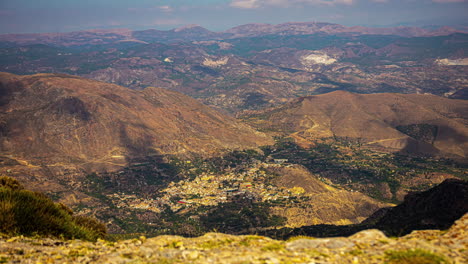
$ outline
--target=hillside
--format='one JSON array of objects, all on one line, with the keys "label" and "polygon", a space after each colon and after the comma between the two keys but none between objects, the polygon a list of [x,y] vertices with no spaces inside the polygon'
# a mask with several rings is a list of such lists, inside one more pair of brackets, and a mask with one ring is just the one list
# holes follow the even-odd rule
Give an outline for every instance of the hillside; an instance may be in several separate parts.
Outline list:
[{"label": "hillside", "polygon": [[409,234],[412,230],[429,229],[448,229],[456,219],[458,219],[468,212],[468,181],[451,179],[443,182],[439,185],[424,192],[410,193],[405,197],[404,202],[395,207],[387,208],[385,213],[377,212],[366,221],[369,222],[375,222],[375,226],[381,230],[385,230],[387,234],[396,235]]},{"label": "hillside", "polygon": [[426,154],[438,156],[467,157],[468,153],[467,139],[468,135],[468,102],[461,100],[447,99],[431,95],[407,94],[373,94],[365,95],[339,91],[316,96],[302,97],[279,107],[255,112],[249,112],[243,116],[251,124],[262,129],[293,137],[297,143],[303,146],[309,146],[314,139],[336,137],[357,141],[362,145],[385,151],[419,154]]},{"label": "hillside", "polygon": [[448,179],[436,186],[425,191],[408,193],[403,202],[396,206],[383,208],[377,211],[363,222],[355,225],[344,225],[340,226],[328,225],[320,225],[304,226],[297,228],[284,228],[264,231],[259,233],[271,237],[285,239],[299,235],[305,235],[314,237],[351,235],[357,232],[365,229],[376,228],[391,236],[401,236],[406,235],[415,230],[444,230],[452,226],[454,222],[463,217],[468,211],[468,181],[453,179]]},{"label": "hillside", "polygon": [[126,88],[69,75],[43,74],[24,76],[2,73],[0,77],[1,98],[0,113],[2,121],[0,139],[2,155],[7,155],[9,159],[19,161],[24,160],[33,165],[46,164],[69,164],[84,167],[89,165],[106,166],[106,164],[124,164],[129,159],[151,155],[172,154],[182,156],[198,155],[203,156],[211,156],[233,149],[255,148],[272,142],[270,138],[241,123],[230,117],[223,115],[191,98],[176,92],[151,87],[141,91],[133,91]]}]

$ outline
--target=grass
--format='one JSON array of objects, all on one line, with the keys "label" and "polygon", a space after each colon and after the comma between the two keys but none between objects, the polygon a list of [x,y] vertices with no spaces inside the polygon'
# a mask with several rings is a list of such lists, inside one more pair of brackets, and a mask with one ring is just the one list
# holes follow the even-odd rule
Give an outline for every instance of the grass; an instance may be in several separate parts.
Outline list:
[{"label": "grass", "polygon": [[261,248],[262,251],[279,251],[284,250],[285,246],[281,243],[277,242],[271,242]]},{"label": "grass", "polygon": [[364,252],[362,250],[358,249],[354,249],[348,252],[348,253],[354,256],[356,256],[364,254]]},{"label": "grass", "polygon": [[252,242],[260,240],[264,238],[265,237],[254,235],[249,235],[245,237],[240,241],[239,240],[239,245],[244,246],[246,247],[251,246]]},{"label": "grass", "polygon": [[390,264],[438,264],[449,263],[445,257],[422,249],[409,249],[411,250],[391,251],[385,251],[385,263]]},{"label": "grass", "polygon": [[68,239],[80,239],[94,241],[105,236],[106,232],[106,227],[95,219],[84,216],[74,216],[72,210],[62,204],[55,203],[44,194],[27,190],[15,179],[3,176],[0,179],[0,232],[11,236],[20,235],[32,236],[36,235],[43,236],[51,236]]},{"label": "grass", "polygon": [[231,244],[234,240],[230,239],[226,239],[224,240],[209,240],[204,242],[199,245],[200,248],[205,249],[210,249],[217,248]]},{"label": "grass", "polygon": [[175,241],[169,241],[171,242],[167,243],[166,247],[175,249],[180,248],[183,246],[183,242],[178,240],[173,240]]}]

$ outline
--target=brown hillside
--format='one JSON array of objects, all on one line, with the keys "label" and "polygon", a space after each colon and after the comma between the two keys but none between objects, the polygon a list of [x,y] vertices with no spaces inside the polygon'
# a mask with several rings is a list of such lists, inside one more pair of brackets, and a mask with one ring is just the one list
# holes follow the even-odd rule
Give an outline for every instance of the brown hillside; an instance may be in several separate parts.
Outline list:
[{"label": "brown hillside", "polygon": [[335,136],[361,140],[365,144],[387,150],[430,154],[453,155],[465,158],[468,154],[468,101],[448,99],[432,95],[404,94],[357,94],[341,91],[337,91],[327,94],[300,98],[280,107],[250,114],[247,119],[253,124],[264,129],[279,131],[293,136],[299,143],[306,144],[312,139]]},{"label": "brown hillside", "polygon": [[241,149],[254,147],[272,142],[270,138],[241,123],[230,117],[225,116],[189,97],[176,92],[155,88],[148,88],[143,91],[135,91],[122,87],[68,75],[44,74],[21,76],[5,73],[0,73],[0,143],[1,153],[14,160],[26,160],[33,164],[77,164],[85,167],[90,164],[124,164],[128,158],[157,154],[173,154],[185,156],[195,154],[210,156],[227,149]]},{"label": "brown hillside", "polygon": [[273,181],[277,185],[293,190],[298,187],[302,188],[305,194],[310,200],[294,206],[273,207],[273,212],[287,218],[287,225],[296,227],[305,225],[326,224],[334,224],[338,225],[359,223],[365,219],[365,216],[371,214],[384,205],[359,192],[352,192],[347,190],[335,188],[319,180],[316,176],[311,174],[307,169],[301,166],[296,165],[294,166],[269,168],[269,170],[280,176]]}]

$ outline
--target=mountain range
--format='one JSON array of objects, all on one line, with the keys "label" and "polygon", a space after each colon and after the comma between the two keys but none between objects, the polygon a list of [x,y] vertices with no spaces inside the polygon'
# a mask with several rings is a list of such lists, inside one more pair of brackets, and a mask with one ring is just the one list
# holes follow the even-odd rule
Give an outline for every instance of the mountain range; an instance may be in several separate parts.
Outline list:
[{"label": "mountain range", "polygon": [[56,46],[67,46],[98,45],[123,42],[157,42],[168,43],[185,41],[216,40],[233,38],[259,36],[275,34],[284,35],[308,35],[317,33],[336,34],[360,34],[383,35],[394,35],[408,37],[435,36],[441,36],[456,33],[467,33],[464,31],[449,27],[442,27],[430,30],[416,27],[410,27],[402,26],[386,28],[373,28],[357,26],[352,27],[348,27],[337,24],[318,22],[291,22],[276,25],[256,23],[237,26],[222,32],[213,32],[197,25],[189,25],[169,30],[157,30],[153,29],[136,31],[127,29],[94,30],[80,31],[65,33],[12,34],[6,34],[0,35],[0,41],[24,44],[50,44]]},{"label": "mountain range", "polygon": [[206,104],[233,114],[245,110],[275,106],[301,96],[321,94],[337,90],[343,90],[358,93],[380,93],[385,92],[408,93],[429,93],[450,98],[464,99],[467,87],[465,80],[468,36],[465,32],[444,28],[432,33],[424,29],[399,27],[389,29],[375,28],[345,27],[340,25],[324,23],[288,23],[279,25],[251,24],[237,27],[224,32],[212,32],[197,26],[189,26],[167,31],[149,30],[141,31],[115,30],[105,31],[101,30],[66,33],[26,35],[0,35],[0,70],[16,74],[57,73],[71,74],[141,90],[147,87],[159,87],[180,92],[200,100]]}]

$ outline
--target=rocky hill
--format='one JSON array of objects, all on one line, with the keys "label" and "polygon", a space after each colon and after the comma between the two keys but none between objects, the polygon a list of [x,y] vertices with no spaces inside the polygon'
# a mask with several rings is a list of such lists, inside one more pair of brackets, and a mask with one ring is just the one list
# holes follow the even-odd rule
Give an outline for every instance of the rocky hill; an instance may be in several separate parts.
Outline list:
[{"label": "rocky hill", "polygon": [[348,237],[324,238],[298,237],[285,241],[274,240],[267,237],[249,235],[245,236],[237,236],[214,233],[209,233],[203,236],[195,238],[186,238],[175,236],[162,236],[151,238],[141,237],[136,239],[113,242],[102,240],[94,243],[75,240],[64,241],[60,240],[18,237],[8,238],[0,238],[0,258],[1,262],[22,263],[40,262],[55,263],[125,263],[130,261],[134,262],[151,263],[338,263],[388,263],[392,264],[403,263],[467,263],[468,259],[465,251],[468,246],[466,231],[468,227],[468,214],[459,219],[448,231],[431,230],[421,231],[415,231],[403,237],[395,238],[390,238],[377,230],[365,230]]},{"label": "rocky hill", "polygon": [[463,157],[468,156],[468,146],[466,142],[468,135],[468,102],[461,100],[447,99],[431,95],[403,94],[375,94],[363,95],[340,91],[322,95],[299,98],[280,107],[249,113],[246,118],[252,124],[262,129],[277,131],[294,138],[298,144],[305,146],[312,140],[319,138],[339,137],[358,141],[364,145],[388,151],[446,156]]},{"label": "rocky hill", "polygon": [[396,206],[383,208],[377,211],[364,221],[358,224],[350,225],[318,225],[304,226],[296,228],[285,228],[265,230],[259,233],[272,237],[284,239],[299,235],[304,235],[316,237],[337,236],[350,235],[362,230],[374,228],[378,229],[391,236],[401,236],[409,234],[414,230],[442,229],[447,229],[457,220],[468,212],[468,182],[463,180],[453,179],[449,179],[436,186],[426,191],[409,193],[405,198],[403,202]]},{"label": "rocky hill", "polygon": [[148,88],[142,91],[133,91],[126,88],[69,75],[43,74],[28,76],[20,76],[4,73],[0,75],[1,99],[1,143],[2,155],[6,155],[12,160],[25,160],[33,165],[62,163],[69,164],[96,164],[116,163],[121,164],[132,158],[157,154],[191,155],[212,156],[227,150],[250,148],[271,143],[270,138],[235,120],[203,105],[197,101],[179,93],[157,88]]}]

